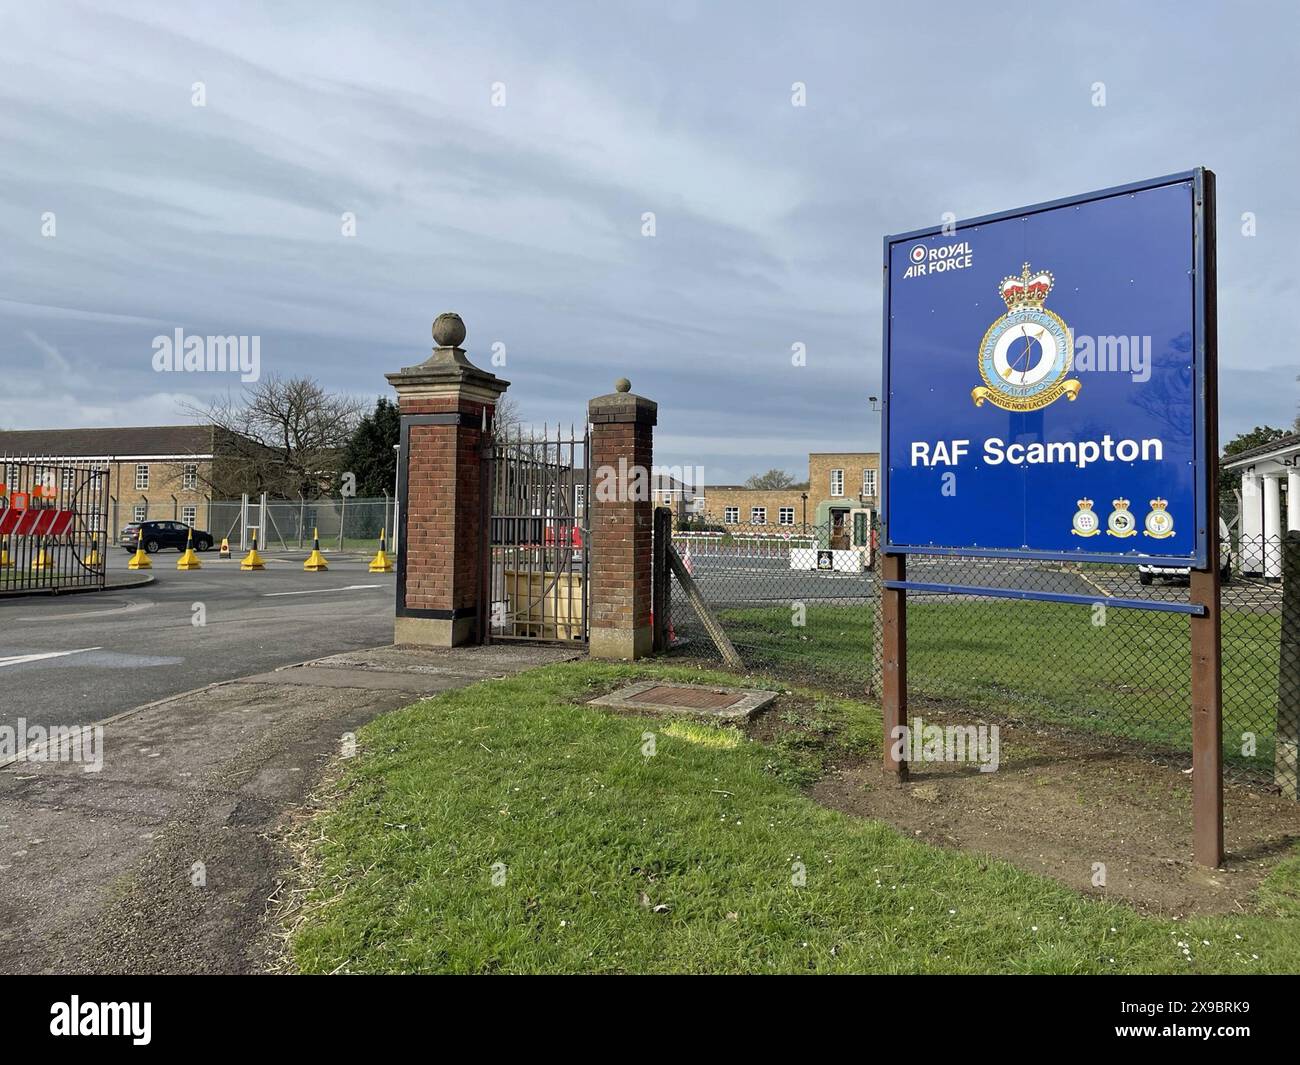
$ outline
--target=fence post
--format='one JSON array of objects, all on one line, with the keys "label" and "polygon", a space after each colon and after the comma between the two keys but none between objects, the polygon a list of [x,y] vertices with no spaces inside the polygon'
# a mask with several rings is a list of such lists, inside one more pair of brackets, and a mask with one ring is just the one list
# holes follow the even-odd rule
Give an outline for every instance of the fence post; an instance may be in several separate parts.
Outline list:
[{"label": "fence post", "polygon": [[653,649],[655,653],[661,653],[668,649],[668,628],[670,605],[670,578],[668,564],[668,549],[671,543],[673,516],[671,509],[661,507],[654,510],[653,559]]},{"label": "fence post", "polygon": [[467,332],[459,315],[442,313],[433,323],[434,350],[427,361],[385,376],[398,393],[401,440],[398,465],[398,495],[403,523],[396,562],[395,643],[447,647],[471,642],[486,627],[489,604],[480,601],[483,569],[481,475],[485,437],[498,401],[510,383],[471,364],[460,346]]},{"label": "fence post", "polygon": [[1298,778],[1300,771],[1300,530],[1292,529],[1281,540],[1282,597],[1277,720],[1276,725],[1275,782],[1288,799],[1299,799]]},{"label": "fence post", "polygon": [[653,429],[657,421],[657,403],[630,392],[630,383],[624,378],[616,381],[615,392],[590,400],[588,411],[591,428],[591,458],[592,490],[590,532],[592,558],[589,569],[589,654],[597,659],[637,659],[652,653],[654,639],[650,623],[652,582],[653,505],[651,499],[651,469],[653,462]]},{"label": "fence post", "polygon": [[882,663],[882,693],[881,697],[883,725],[884,769],[897,780],[902,782],[908,778],[907,747],[903,745],[901,757],[895,757],[896,731],[908,727],[907,684],[907,649],[906,590],[885,587],[885,581],[901,582],[906,580],[906,556],[899,554],[882,555],[880,596]]}]

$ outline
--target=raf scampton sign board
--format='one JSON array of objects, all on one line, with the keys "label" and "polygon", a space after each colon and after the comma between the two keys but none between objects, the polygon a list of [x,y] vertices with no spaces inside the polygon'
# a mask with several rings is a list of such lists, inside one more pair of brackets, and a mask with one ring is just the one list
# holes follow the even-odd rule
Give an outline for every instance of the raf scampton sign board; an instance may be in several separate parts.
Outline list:
[{"label": "raf scampton sign board", "polygon": [[1207,486],[1214,465],[1205,452],[1205,308],[1213,260],[1205,251],[1213,222],[1202,210],[1208,171],[1199,170],[885,239],[883,486],[882,515],[888,553],[955,554],[1206,566]]}]

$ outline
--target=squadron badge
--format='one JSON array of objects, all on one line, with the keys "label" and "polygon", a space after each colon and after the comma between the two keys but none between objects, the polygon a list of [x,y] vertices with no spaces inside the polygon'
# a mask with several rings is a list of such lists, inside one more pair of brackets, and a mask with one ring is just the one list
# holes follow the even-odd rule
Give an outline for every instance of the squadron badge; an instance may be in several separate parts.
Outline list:
[{"label": "squadron badge", "polygon": [[1100,524],[1098,515],[1093,511],[1093,503],[1091,499],[1084,498],[1077,501],[1078,510],[1076,511],[1072,520],[1072,535],[1087,537],[1098,535],[1100,531]]},{"label": "squadron badge", "polygon": [[1151,509],[1147,515],[1144,523],[1146,536],[1162,539],[1172,536],[1174,532],[1174,523],[1172,515],[1167,510],[1168,502],[1162,498],[1150,500]]},{"label": "squadron badge", "polygon": [[1023,263],[1022,275],[1004,277],[998,290],[1008,309],[986,331],[979,350],[980,372],[985,384],[973,389],[971,395],[976,406],[982,406],[985,401],[1008,411],[1031,411],[1043,408],[1063,395],[1073,402],[1081,387],[1079,380],[1065,380],[1073,361],[1073,342],[1068,328],[1062,319],[1043,305],[1054,284],[1053,274],[1043,269],[1031,274],[1029,263]]},{"label": "squadron badge", "polygon": [[1113,509],[1107,520],[1107,535],[1123,538],[1135,536],[1137,531],[1135,519],[1129,508],[1131,501],[1121,498],[1112,501]]}]

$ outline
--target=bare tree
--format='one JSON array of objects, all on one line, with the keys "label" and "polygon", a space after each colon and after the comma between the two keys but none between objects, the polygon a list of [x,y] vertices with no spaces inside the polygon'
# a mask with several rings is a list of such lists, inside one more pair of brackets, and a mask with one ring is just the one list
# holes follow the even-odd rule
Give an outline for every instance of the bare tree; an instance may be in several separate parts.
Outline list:
[{"label": "bare tree", "polygon": [[496,436],[501,439],[512,438],[518,431],[522,422],[519,405],[513,397],[504,394],[499,397],[493,418],[493,430]]},{"label": "bare tree", "polygon": [[745,487],[752,489],[778,489],[790,487],[795,484],[795,478],[784,471],[773,468],[762,474],[752,476],[746,480]]},{"label": "bare tree", "polygon": [[236,397],[228,395],[203,408],[188,408],[188,412],[215,426],[214,450],[218,457],[213,466],[210,486],[215,493],[264,492],[284,498],[314,498],[337,491],[338,460],[366,407],[359,398],[330,393],[312,378],[267,375]]}]

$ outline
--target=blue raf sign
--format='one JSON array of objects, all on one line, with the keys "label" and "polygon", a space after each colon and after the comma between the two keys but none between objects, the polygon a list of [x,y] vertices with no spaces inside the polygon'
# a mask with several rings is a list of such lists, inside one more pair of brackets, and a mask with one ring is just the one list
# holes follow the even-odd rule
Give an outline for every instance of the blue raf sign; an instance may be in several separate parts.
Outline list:
[{"label": "blue raf sign", "polygon": [[1204,170],[1141,183],[885,239],[884,417],[882,450],[885,550],[894,553],[966,553],[1022,557],[1206,565],[1207,477],[1213,474],[1213,457],[1205,455],[1205,290],[1213,264],[1206,261],[1208,219],[1202,214]]}]

